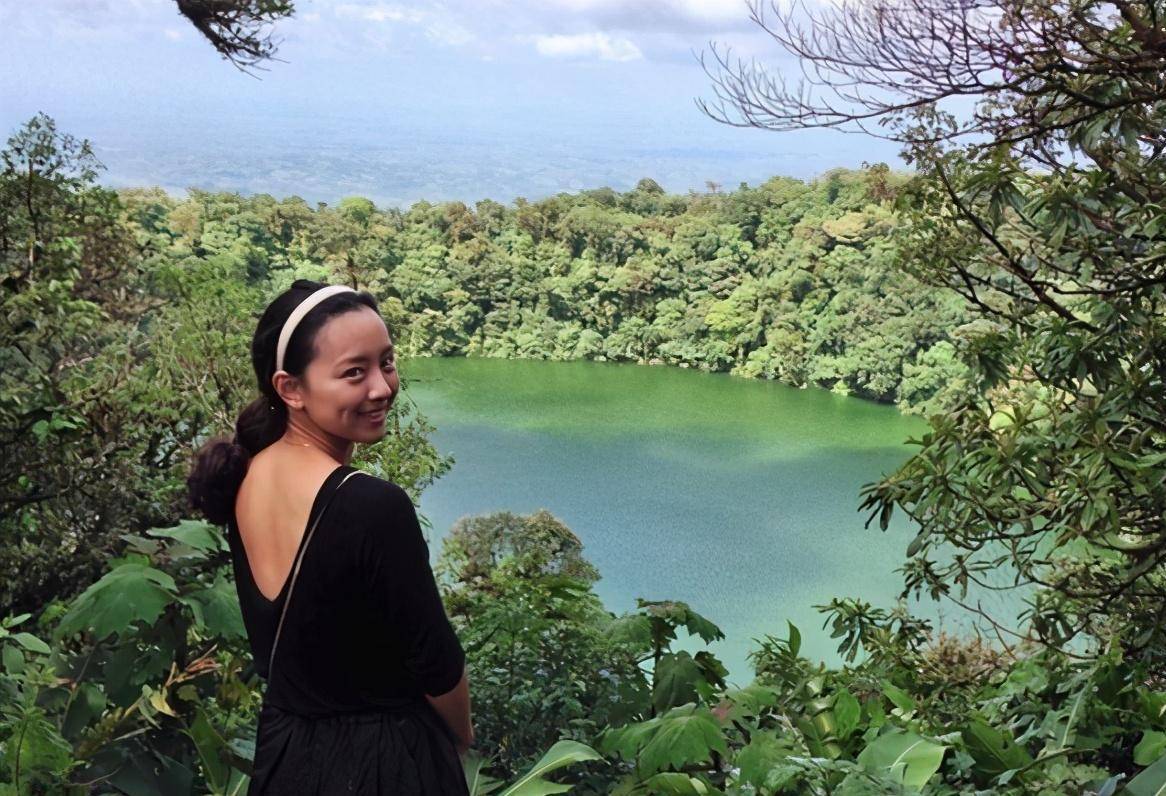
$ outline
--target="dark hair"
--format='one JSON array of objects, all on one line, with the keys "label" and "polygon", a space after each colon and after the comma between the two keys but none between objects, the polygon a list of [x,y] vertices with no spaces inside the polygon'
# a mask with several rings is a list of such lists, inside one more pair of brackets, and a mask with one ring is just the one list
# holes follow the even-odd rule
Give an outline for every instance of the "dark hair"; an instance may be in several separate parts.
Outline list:
[{"label": "dark hair", "polygon": [[[298,279],[268,305],[259,320],[251,345],[251,356],[260,395],[243,409],[236,422],[234,438],[219,436],[206,441],[196,454],[187,482],[189,505],[215,524],[223,525],[233,517],[235,499],[252,457],[283,436],[287,423],[287,407],[272,385],[278,339],[283,325],[295,308],[308,296],[327,285],[310,280]],[[369,292],[361,291],[356,293],[344,292],[328,297],[313,308],[300,320],[290,338],[285,352],[283,369],[293,376],[301,376],[315,354],[314,337],[328,319],[365,306],[379,312],[374,298]]]}]

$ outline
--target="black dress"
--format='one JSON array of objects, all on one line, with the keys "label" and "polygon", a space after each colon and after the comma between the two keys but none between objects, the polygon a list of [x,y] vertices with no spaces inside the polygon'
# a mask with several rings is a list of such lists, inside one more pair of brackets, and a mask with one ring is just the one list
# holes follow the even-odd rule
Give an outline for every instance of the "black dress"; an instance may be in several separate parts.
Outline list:
[{"label": "black dress", "polygon": [[268,600],[256,587],[234,519],[227,527],[243,618],[258,672],[267,680],[258,726],[251,794],[468,794],[452,732],[423,696],[447,694],[460,680],[466,657],[441,603],[415,509],[403,488],[343,464],[328,476],[315,498],[308,524],[290,573],[275,600]]}]

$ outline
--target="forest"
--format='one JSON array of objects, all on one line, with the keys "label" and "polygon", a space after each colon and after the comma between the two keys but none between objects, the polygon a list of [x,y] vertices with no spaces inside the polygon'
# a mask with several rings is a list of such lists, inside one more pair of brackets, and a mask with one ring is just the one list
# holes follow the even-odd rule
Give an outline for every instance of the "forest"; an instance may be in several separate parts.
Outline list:
[{"label": "forest", "polygon": [[[1141,796],[1166,793],[1166,185],[1166,33],[1155,3],[1073,4],[1072,13],[1049,3],[1008,7],[996,32],[982,39],[963,12],[910,9],[876,19],[853,9],[849,35],[866,49],[838,51],[830,40],[801,41],[803,55],[865,79],[894,73],[871,31],[895,29],[919,63],[933,63],[936,40],[966,49],[944,69],[876,85],[904,92],[903,102],[866,98],[902,143],[912,172],[881,165],[676,196],[646,177],[625,193],[604,187],[545,198],[380,208],[360,196],[313,207],[298,197],[104,188],[95,152],[42,112],[11,132],[0,158],[0,795],[245,793],[263,684],[251,664],[222,529],[191,514],[184,485],[193,449],[229,428],[256,390],[246,353],[258,312],[297,277],[346,284],[373,292],[401,351],[406,387],[410,355],[599,360],[718,371],[891,403],[929,423],[905,465],[856,494],[874,545],[897,512],[917,531],[903,561],[903,596],[921,594],[975,611],[967,590],[1003,568],[1033,593],[1018,624],[981,612],[986,633],[955,637],[903,608],[841,595],[818,607],[845,664],[831,668],[801,654],[802,629],[788,623],[758,641],[749,685],[731,688],[714,653],[676,648],[681,637],[710,644],[724,635],[696,604],[646,600],[617,616],[594,593],[599,574],[574,532],[548,511],[467,516],[444,532],[435,567],[444,602],[468,655],[477,742],[463,762],[472,794],[1017,795]],[[403,486],[414,500],[456,464],[432,444],[433,424],[408,399],[395,405],[384,440],[358,450],[352,464]],[[773,130],[834,118],[721,63],[718,86],[745,111],[763,94]],[[988,95],[963,124],[934,103],[963,85]],[[990,83],[972,65],[1008,63],[1006,77]]]},{"label": "forest", "polygon": [[406,352],[421,355],[585,359],[676,365],[824,387],[922,412],[965,373],[953,355],[951,336],[968,317],[957,297],[938,294],[890,269],[893,219],[887,203],[901,179],[880,165],[861,172],[833,171],[814,184],[780,178],[732,192],[669,196],[649,178],[624,195],[606,188],[529,203],[519,197],[510,208],[486,199],[471,209],[459,202],[382,210],[358,196],[311,209],[303,200],[194,193],[182,202],[149,190],[121,193],[138,226],[133,233],[167,261],[181,264],[191,257],[217,259],[234,275],[265,281],[332,276],[372,288],[386,300]]}]

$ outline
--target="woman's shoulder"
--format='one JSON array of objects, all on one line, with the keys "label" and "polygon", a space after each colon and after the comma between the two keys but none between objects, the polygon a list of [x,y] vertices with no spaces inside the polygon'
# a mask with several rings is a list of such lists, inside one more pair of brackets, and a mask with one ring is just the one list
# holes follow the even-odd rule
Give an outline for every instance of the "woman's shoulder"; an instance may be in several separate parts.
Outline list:
[{"label": "woman's shoulder", "polygon": [[341,488],[346,498],[338,502],[343,508],[333,524],[341,526],[340,533],[347,538],[345,545],[361,558],[376,560],[396,559],[403,555],[413,555],[415,550],[425,546],[415,508],[406,490],[398,484],[363,471],[355,470]]},{"label": "woman's shoulder", "polygon": [[361,515],[368,520],[383,524],[384,520],[403,512],[406,514],[415,511],[410,496],[404,488],[393,482],[359,469],[353,469],[340,488],[346,494],[343,503],[356,508]]},{"label": "woman's shoulder", "polygon": [[342,522],[351,532],[378,545],[400,542],[417,523],[417,513],[408,492],[400,485],[362,470],[354,470],[339,489],[343,494],[343,500],[339,500],[344,516]]}]

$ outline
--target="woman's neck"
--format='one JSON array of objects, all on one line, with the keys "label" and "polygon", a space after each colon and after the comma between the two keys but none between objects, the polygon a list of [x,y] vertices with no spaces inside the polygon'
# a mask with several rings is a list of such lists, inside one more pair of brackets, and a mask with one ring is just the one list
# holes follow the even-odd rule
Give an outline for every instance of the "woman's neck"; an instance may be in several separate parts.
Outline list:
[{"label": "woman's neck", "polygon": [[307,426],[298,422],[294,417],[289,417],[287,426],[284,435],[280,438],[280,442],[300,447],[316,449],[341,464],[346,465],[350,462],[353,450],[353,442],[324,432],[317,428]]}]

